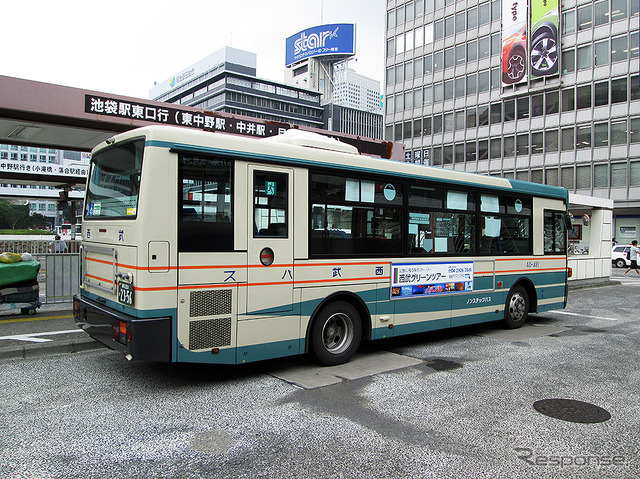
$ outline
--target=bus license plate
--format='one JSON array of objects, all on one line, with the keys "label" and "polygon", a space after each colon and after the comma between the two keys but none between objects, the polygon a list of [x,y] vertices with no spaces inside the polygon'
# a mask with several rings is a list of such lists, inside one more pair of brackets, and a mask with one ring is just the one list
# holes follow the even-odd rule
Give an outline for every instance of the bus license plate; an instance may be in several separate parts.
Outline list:
[{"label": "bus license plate", "polygon": [[132,306],[134,302],[133,288],[130,283],[122,282],[118,282],[118,301],[123,304]]}]

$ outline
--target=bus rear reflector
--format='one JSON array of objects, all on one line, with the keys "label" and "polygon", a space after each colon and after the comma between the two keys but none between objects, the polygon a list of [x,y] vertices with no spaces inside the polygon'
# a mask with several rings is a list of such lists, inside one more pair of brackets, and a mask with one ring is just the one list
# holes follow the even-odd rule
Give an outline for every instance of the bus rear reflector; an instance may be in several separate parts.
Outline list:
[{"label": "bus rear reflector", "polygon": [[131,331],[127,329],[129,328],[126,322],[114,319],[113,324],[113,338],[117,341],[122,344],[127,344],[127,342],[131,340]]}]

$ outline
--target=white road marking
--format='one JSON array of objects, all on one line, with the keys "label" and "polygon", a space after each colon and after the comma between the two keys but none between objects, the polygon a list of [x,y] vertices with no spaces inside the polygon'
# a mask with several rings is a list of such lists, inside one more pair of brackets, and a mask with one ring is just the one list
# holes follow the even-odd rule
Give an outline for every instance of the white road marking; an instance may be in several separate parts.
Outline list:
[{"label": "white road marking", "polygon": [[590,319],[598,319],[610,321],[618,321],[618,319],[616,318],[599,317],[586,315],[578,313],[569,312],[563,311],[550,311],[549,313],[557,314],[574,316],[578,316]]},{"label": "white road marking", "polygon": [[63,334],[75,333],[84,331],[80,329],[73,329],[75,330],[57,331],[16,335],[12,335],[8,336],[0,337],[0,340],[13,340],[40,343],[54,341],[51,339],[41,338],[41,336],[47,336]]}]

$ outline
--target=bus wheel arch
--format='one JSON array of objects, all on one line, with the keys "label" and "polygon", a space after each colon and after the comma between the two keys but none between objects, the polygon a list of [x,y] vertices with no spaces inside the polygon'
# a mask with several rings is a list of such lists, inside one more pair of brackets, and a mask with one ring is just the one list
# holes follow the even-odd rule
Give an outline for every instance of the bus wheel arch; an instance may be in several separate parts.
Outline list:
[{"label": "bus wheel arch", "polygon": [[370,316],[367,307],[359,297],[351,293],[337,293],[326,298],[317,306],[310,319],[307,329],[306,351],[310,353],[320,362],[325,365],[333,365],[345,363],[356,353],[363,339],[369,337],[370,327]]},{"label": "bus wheel arch", "polygon": [[526,321],[530,312],[537,312],[537,297],[535,287],[528,278],[524,278],[515,282],[510,289],[507,295],[505,303],[504,324],[508,329],[515,329],[521,327]]}]

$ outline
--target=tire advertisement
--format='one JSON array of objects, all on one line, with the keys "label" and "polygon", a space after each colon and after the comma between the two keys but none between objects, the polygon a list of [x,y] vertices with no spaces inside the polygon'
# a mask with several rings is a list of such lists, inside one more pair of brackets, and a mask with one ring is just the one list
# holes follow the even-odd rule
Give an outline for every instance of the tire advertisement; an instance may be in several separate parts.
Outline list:
[{"label": "tire advertisement", "polygon": [[532,79],[558,74],[559,52],[559,39],[558,35],[559,15],[558,0],[531,0],[531,40],[530,44],[531,52],[530,61]]},{"label": "tire advertisement", "polygon": [[[527,81],[528,50],[527,45],[527,4],[526,0],[503,0],[502,5],[502,83],[506,86],[515,84]],[[535,1],[543,2],[546,0],[536,0]]]}]

